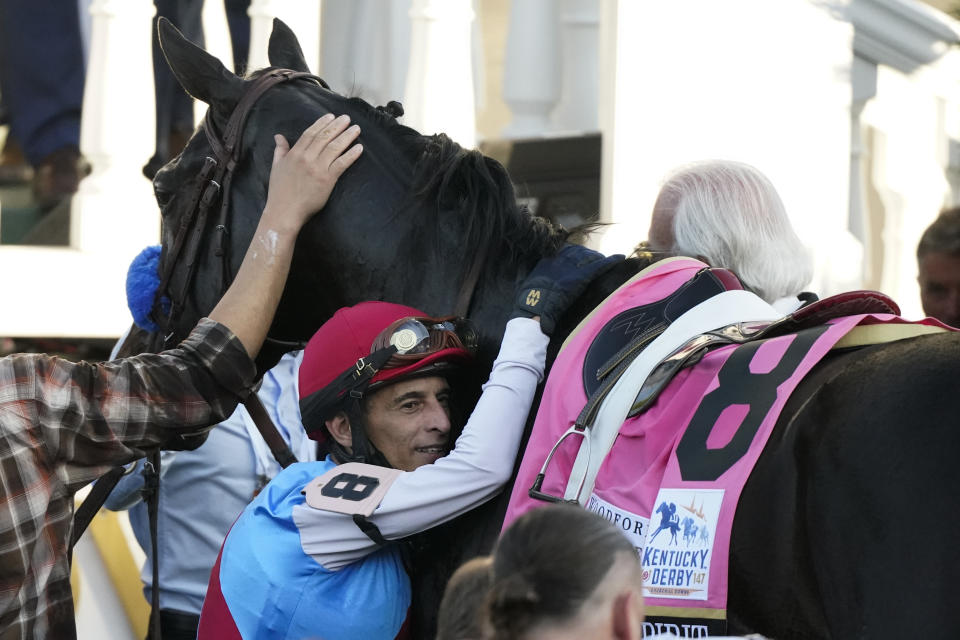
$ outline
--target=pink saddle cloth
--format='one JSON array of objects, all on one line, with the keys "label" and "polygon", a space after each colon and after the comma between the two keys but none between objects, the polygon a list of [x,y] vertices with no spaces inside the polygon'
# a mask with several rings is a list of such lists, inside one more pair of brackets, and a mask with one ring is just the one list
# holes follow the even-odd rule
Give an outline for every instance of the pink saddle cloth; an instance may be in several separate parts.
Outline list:
[{"label": "pink saddle cloth", "polygon": [[[802,378],[856,325],[907,323],[902,318],[889,314],[862,314],[832,319],[826,324],[788,335],[714,349],[694,366],[680,371],[649,409],[622,424],[611,449],[599,468],[592,491],[579,502],[613,522],[635,546],[644,566],[644,593],[649,613],[654,619],[683,620],[704,627],[696,633],[722,634],[725,629],[730,534],[739,496],[788,398]],[[622,312],[663,299],[693,277],[704,265],[697,260],[683,259],[654,265],[646,274],[615,292],[587,319],[565,345],[552,368],[510,500],[504,527],[530,509],[546,504],[527,495],[550,450],[574,423],[587,401],[582,375],[583,361],[591,343],[608,322]],[[542,491],[563,497],[582,439],[569,437],[561,443],[546,470]],[[941,323],[928,319],[919,323],[942,328]]]}]

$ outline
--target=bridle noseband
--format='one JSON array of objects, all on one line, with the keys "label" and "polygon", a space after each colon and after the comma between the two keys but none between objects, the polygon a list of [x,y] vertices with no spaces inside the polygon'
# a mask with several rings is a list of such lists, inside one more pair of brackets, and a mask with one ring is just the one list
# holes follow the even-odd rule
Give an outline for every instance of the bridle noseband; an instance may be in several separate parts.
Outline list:
[{"label": "bridle noseband", "polygon": [[[188,213],[182,217],[173,243],[162,261],[159,285],[155,294],[151,317],[161,329],[152,345],[155,351],[169,347],[173,336],[173,321],[183,309],[188,291],[196,272],[199,250],[205,230],[209,211],[219,198],[221,203],[216,226],[217,240],[214,255],[221,259],[221,286],[218,298],[226,291],[231,281],[227,240],[227,220],[232,179],[240,157],[242,136],[246,121],[254,105],[265,92],[279,84],[302,78],[313,80],[326,89],[330,88],[323,79],[313,74],[285,69],[274,69],[256,78],[243,94],[232,112],[222,135],[218,135],[209,108],[200,126],[212,150],[212,155],[206,156],[191,196]],[[186,275],[177,292],[171,291],[171,280],[175,267],[182,258],[186,266]],[[165,297],[171,302],[166,310],[160,303]]]}]

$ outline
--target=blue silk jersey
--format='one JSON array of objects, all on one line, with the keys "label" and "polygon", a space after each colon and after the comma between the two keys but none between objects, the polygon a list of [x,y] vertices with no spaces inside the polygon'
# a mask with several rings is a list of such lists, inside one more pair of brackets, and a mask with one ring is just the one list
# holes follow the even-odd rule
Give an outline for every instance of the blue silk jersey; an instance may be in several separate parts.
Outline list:
[{"label": "blue silk jersey", "polygon": [[304,503],[303,489],[312,480],[335,466],[333,462],[326,460],[291,465],[274,478],[240,516],[226,539],[213,574],[201,618],[198,638],[288,639],[321,638],[325,640],[356,639],[371,640],[396,638],[403,625],[411,599],[411,586],[396,545],[390,545],[336,571],[328,570],[303,551],[298,528],[293,518],[293,508]]}]

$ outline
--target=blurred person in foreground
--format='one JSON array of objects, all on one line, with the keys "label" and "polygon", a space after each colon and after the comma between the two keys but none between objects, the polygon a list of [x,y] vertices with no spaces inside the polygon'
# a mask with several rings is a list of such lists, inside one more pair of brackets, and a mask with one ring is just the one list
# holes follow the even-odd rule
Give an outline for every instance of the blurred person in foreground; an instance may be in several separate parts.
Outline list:
[{"label": "blurred person in foreground", "polygon": [[925,230],[917,247],[918,277],[922,307],[925,314],[954,327],[960,327],[960,207],[943,210],[934,222]]},{"label": "blurred person in foreground", "polygon": [[485,604],[492,577],[491,573],[492,563],[492,556],[481,556],[468,561],[454,572],[447,584],[438,610],[436,640],[485,640],[493,636],[487,620]]},{"label": "blurred person in foreground", "polygon": [[[575,504],[562,503],[537,508],[521,516],[504,531],[492,554],[490,584],[486,599],[486,610],[492,639],[499,640],[639,640],[644,637],[644,609],[642,568],[638,551],[624,534],[608,520]],[[645,638],[676,638],[671,634],[655,634]]]},{"label": "blurred person in foreground", "polygon": [[195,446],[207,428],[226,418],[251,390],[255,375],[254,357],[258,354],[271,323],[290,268],[295,241],[302,226],[324,206],[339,176],[360,156],[361,145],[351,146],[360,131],[345,118],[323,117],[306,129],[292,149],[282,136],[277,135],[267,201],[251,243],[233,282],[213,310],[176,349],[103,363],[75,363],[41,354],[13,355],[0,359],[0,638],[74,638],[76,634],[70,579],[69,541],[72,533],[74,493],[112,468],[144,456],[147,449]]}]

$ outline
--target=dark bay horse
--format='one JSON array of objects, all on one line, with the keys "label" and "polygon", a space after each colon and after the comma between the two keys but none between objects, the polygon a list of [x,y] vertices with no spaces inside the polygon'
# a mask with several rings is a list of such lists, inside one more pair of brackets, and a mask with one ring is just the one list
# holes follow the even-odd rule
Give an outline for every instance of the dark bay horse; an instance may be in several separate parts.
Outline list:
[{"label": "dark bay horse", "polygon": [[[960,426],[959,422],[960,336],[948,333],[830,354],[794,392],[742,495],[731,541],[729,615],[730,633],[758,632],[768,636],[805,638],[960,637],[960,612],[954,592],[954,577],[960,569],[960,546],[951,534],[960,526]],[[511,306],[514,288],[541,256],[553,253],[564,239],[563,232],[517,208],[509,178],[500,164],[474,151],[463,150],[443,135],[427,137],[397,123],[388,110],[377,110],[360,100],[339,95],[305,78],[272,87],[251,109],[230,196],[225,255],[218,257],[212,220],[199,236],[197,277],[187,284],[183,308],[172,321],[173,339],[182,338],[202,315],[209,312],[240,264],[265,200],[275,132],[293,141],[308,124],[324,113],[348,113],[362,128],[363,157],[340,180],[326,207],[301,232],[290,277],[270,335],[277,340],[303,341],[339,307],[374,298],[402,302],[435,314],[450,312],[473,262],[483,261],[468,313],[481,328],[481,362],[491,364]],[[432,637],[433,614],[447,577],[460,561],[489,550],[497,535],[506,499],[499,499],[417,540],[421,555],[414,563],[416,637]],[[212,125],[222,127],[252,80],[239,78],[166,26],[160,36],[173,71],[188,92],[209,104]],[[196,176],[211,150],[204,133],[197,133],[180,156],[158,174],[154,184],[162,210],[165,257],[197,187]],[[566,331],[645,262],[627,259],[593,285],[565,318]],[[301,71],[308,69],[295,37],[282,23],[275,23],[269,49],[271,65]],[[918,528],[911,518],[920,504],[943,525]],[[284,346],[265,351],[259,365],[270,366]],[[173,264],[174,284],[186,282],[185,267]]]}]

